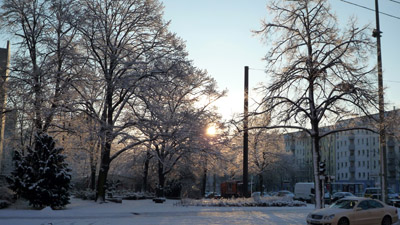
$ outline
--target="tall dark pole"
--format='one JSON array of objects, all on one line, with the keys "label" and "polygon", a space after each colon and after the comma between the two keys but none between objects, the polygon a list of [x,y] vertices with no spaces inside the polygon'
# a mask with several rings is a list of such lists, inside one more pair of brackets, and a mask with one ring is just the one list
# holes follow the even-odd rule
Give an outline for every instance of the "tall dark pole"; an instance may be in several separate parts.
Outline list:
[{"label": "tall dark pole", "polygon": [[382,63],[381,48],[381,35],[379,17],[379,7],[378,0],[375,0],[376,27],[376,28],[373,32],[373,36],[377,38],[377,50],[378,72],[378,84],[379,106],[379,126],[380,148],[380,158],[381,166],[380,164],[381,177],[382,201],[386,202],[387,198],[387,175],[386,152],[386,142],[385,131],[384,120],[385,120],[384,116],[385,111],[384,110],[384,104],[383,81]]},{"label": "tall dark pole", "polygon": [[245,197],[249,197],[248,192],[248,85],[249,87],[248,80],[248,75],[249,67],[245,65],[244,69],[245,75],[244,73],[245,78],[244,85],[244,126],[243,147],[243,196]]}]

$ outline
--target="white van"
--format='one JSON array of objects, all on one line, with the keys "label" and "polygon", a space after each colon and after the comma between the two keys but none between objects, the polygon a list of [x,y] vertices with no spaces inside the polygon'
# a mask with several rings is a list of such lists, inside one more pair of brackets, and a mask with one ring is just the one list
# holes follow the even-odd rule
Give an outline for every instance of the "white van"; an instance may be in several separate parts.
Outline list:
[{"label": "white van", "polygon": [[[305,201],[313,203],[315,194],[314,183],[312,182],[301,182],[295,184],[294,193],[295,196],[294,197],[295,200]],[[328,191],[325,186],[324,193],[324,198],[326,204],[330,203],[330,195],[329,191]]]},{"label": "white van", "polygon": [[301,182],[295,184],[294,193],[294,199],[297,200],[311,202],[313,199],[314,193],[312,193],[312,191],[314,188],[314,183],[312,182]]}]

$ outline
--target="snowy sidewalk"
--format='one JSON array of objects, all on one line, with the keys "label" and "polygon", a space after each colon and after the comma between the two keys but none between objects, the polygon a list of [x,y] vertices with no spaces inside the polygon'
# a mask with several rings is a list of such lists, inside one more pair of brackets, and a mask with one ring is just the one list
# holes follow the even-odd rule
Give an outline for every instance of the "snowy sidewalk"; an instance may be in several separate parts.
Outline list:
[{"label": "snowy sidewalk", "polygon": [[122,204],[112,203],[99,204],[91,201],[85,201],[77,199],[73,199],[72,204],[68,205],[67,209],[54,211],[48,208],[42,210],[22,209],[18,209],[12,208],[0,210],[0,225],[45,225],[86,225],[90,224],[97,225],[101,225],[148,224],[269,224],[274,225],[283,224],[304,225],[306,216],[314,208],[311,204],[306,207],[198,207],[192,206],[188,207],[176,206],[176,200],[168,200],[162,204],[157,204],[149,200],[124,200]]}]

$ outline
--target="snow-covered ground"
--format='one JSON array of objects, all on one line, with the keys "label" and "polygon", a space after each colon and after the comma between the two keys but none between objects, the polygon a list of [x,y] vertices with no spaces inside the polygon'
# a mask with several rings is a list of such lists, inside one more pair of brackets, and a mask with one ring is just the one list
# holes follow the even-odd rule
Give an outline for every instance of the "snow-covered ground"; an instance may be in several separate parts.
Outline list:
[{"label": "snow-covered ground", "polygon": [[310,205],[299,207],[211,207],[189,206],[181,206],[177,200],[168,200],[162,204],[157,204],[149,200],[124,200],[122,204],[114,203],[107,203],[101,204],[90,201],[85,201],[78,199],[72,199],[72,203],[64,210],[53,211],[49,207],[42,210],[32,210],[23,205],[15,205],[9,208],[0,210],[0,224],[3,225],[106,225],[148,225],[160,224],[165,225],[174,224],[202,224],[206,225],[239,224],[295,225],[305,225],[306,215],[314,209],[314,205]]},{"label": "snow-covered ground", "polygon": [[284,224],[305,224],[306,215],[315,207],[311,205],[300,207],[209,207],[187,206],[180,206],[177,200],[168,200],[162,204],[157,204],[149,200],[124,200],[122,204],[114,203],[108,203],[100,204],[89,201],[85,201],[77,199],[73,199],[71,204],[64,210],[53,211],[49,207],[42,210],[34,210],[17,205],[10,208],[0,210],[0,225],[40,225],[104,225],[145,224],[210,224],[269,224],[273,225]]}]

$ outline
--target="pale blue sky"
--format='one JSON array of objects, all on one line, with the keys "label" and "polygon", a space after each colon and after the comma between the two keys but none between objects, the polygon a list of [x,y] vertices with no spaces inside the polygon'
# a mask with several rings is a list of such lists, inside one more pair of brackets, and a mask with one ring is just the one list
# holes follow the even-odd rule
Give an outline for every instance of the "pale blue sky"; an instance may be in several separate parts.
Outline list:
[{"label": "pale blue sky", "polygon": [[[220,89],[228,89],[228,96],[217,103],[218,107],[227,120],[232,113],[243,113],[243,77],[244,65],[256,69],[263,69],[266,63],[261,60],[269,47],[260,41],[259,37],[253,35],[250,31],[260,28],[260,20],[264,19],[271,20],[272,16],[268,16],[266,8],[267,0],[163,0],[166,20],[171,20],[170,28],[180,36],[186,43],[189,56],[197,67],[207,70],[217,81]],[[383,31],[382,46],[384,77],[384,84],[387,88],[385,102],[396,103],[386,106],[391,110],[394,105],[398,108],[400,104],[400,76],[398,78],[400,46],[398,40],[400,40],[400,20],[381,15],[381,30]],[[359,18],[359,25],[371,23],[375,27],[375,13],[346,3],[339,0],[330,0],[333,9],[336,13],[341,23],[346,23],[350,15],[355,15]],[[380,0],[380,10],[387,13],[400,17],[400,5],[388,0]],[[250,70],[250,88],[256,87],[257,83],[267,81],[267,76],[262,70]],[[374,0],[348,0],[370,8],[374,8]],[[376,63],[376,56],[372,56],[372,63]],[[250,92],[250,96],[254,96],[254,92]]]},{"label": "pale blue sky", "polygon": [[[197,67],[204,69],[217,80],[220,89],[228,89],[228,96],[217,103],[220,112],[229,120],[231,113],[243,113],[243,72],[246,65],[254,69],[250,69],[250,88],[256,87],[258,82],[266,82],[268,77],[262,70],[266,65],[261,59],[269,48],[266,44],[261,42],[259,37],[252,35],[251,30],[259,29],[261,19],[273,19],[267,14],[266,5],[269,0],[161,0],[165,7],[165,20],[171,20],[170,29],[178,34],[186,43],[189,56]],[[381,30],[383,31],[382,46],[384,77],[384,84],[387,88],[385,102],[395,103],[387,105],[388,110],[395,106],[400,108],[400,82],[399,71],[400,59],[399,55],[400,51],[400,20],[381,15]],[[339,0],[330,0],[333,9],[342,23],[346,22],[349,16],[356,15],[359,19],[360,24],[372,23],[375,27],[375,13],[346,3]],[[400,5],[389,0],[379,0],[381,11],[400,17]],[[370,8],[374,8],[374,0],[347,0]],[[7,36],[0,35],[0,47],[6,47]],[[372,56],[372,63],[376,63],[376,56]],[[250,97],[255,96],[254,92],[250,91]]]}]

